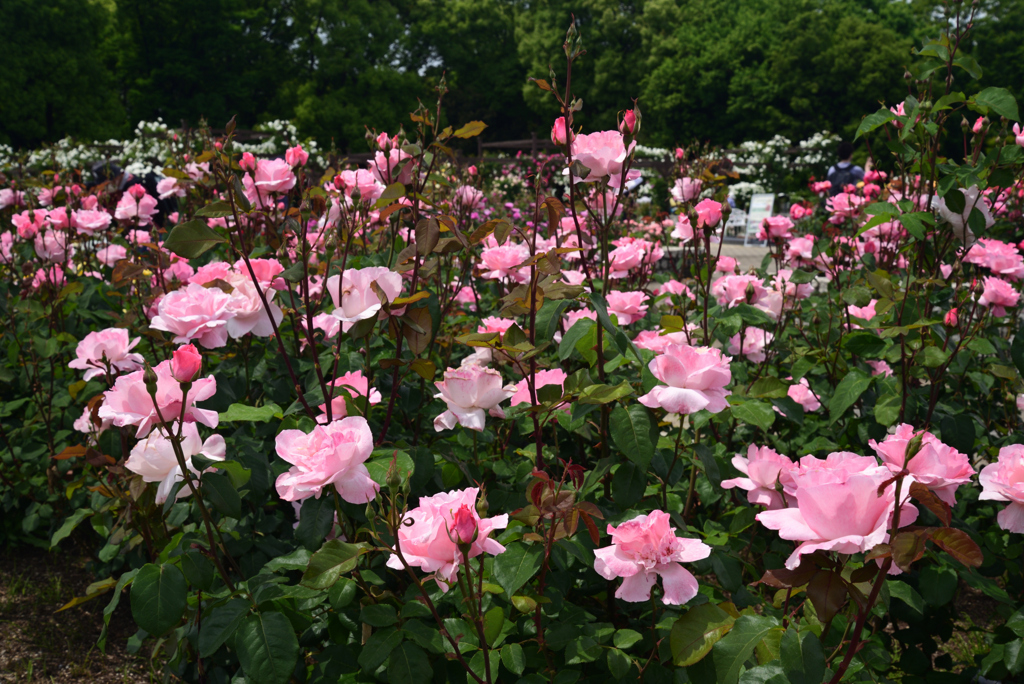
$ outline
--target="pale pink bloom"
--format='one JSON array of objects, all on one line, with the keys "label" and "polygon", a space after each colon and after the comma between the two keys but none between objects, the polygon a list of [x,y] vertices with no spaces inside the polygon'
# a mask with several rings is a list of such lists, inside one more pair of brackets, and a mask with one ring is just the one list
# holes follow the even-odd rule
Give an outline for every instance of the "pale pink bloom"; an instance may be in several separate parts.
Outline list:
[{"label": "pale pink bloom", "polygon": [[473,210],[482,207],[485,202],[484,193],[475,187],[463,185],[456,189],[454,195],[454,203],[468,210]]},{"label": "pale pink bloom", "polygon": [[694,347],[687,345],[668,345],[664,352],[650,362],[649,369],[656,378],[668,386],[657,386],[637,400],[648,408],[664,408],[668,413],[689,414],[705,409],[712,413],[718,413],[728,407],[726,386],[731,380],[730,359],[724,356],[720,350],[708,347]]},{"label": "pale pink bloom", "polygon": [[[400,275],[385,267],[368,267],[360,269],[347,269],[340,275],[331,276],[326,282],[326,288],[331,297],[335,307],[332,315],[342,322],[342,330],[346,332],[358,321],[377,317],[382,308],[382,302],[370,284],[374,282],[390,302],[399,297],[402,289],[402,279]],[[404,309],[393,311],[396,315],[401,313]]]},{"label": "pale pink bloom", "polygon": [[732,307],[742,303],[755,304],[768,294],[762,279],[755,275],[730,275],[722,276],[712,283],[711,293],[716,299],[719,305],[726,307]]},{"label": "pale pink bloom", "polygon": [[[596,321],[596,313],[586,308],[567,312],[564,315],[564,330],[567,331],[578,321],[582,319],[587,319]],[[562,332],[556,331],[553,337],[556,343],[560,343],[563,337]]]},{"label": "pale pink bloom", "polygon": [[683,345],[688,344],[688,340],[684,332],[661,333],[661,330],[657,330],[642,331],[634,338],[634,342],[638,348],[651,350],[659,354],[664,352],[669,345]]},{"label": "pale pink bloom", "polygon": [[694,209],[698,216],[697,223],[697,228],[713,228],[721,222],[723,217],[722,204],[712,199],[704,199],[695,206]]},{"label": "pale pink bloom", "polygon": [[[536,390],[549,385],[557,385],[560,387],[564,387],[564,382],[567,377],[566,373],[560,369],[538,370],[535,375],[535,386]],[[523,378],[520,382],[516,384],[516,390],[511,399],[511,405],[528,404],[532,405],[528,378]],[[563,408],[568,411],[568,405]]]},{"label": "pale pink bloom", "polygon": [[128,330],[117,328],[108,328],[103,330],[90,332],[76,346],[76,358],[68,364],[71,369],[85,370],[84,380],[87,381],[105,374],[108,364],[113,372],[129,372],[139,369],[144,359],[142,355],[130,351],[141,341],[139,337],[130,339]]},{"label": "pale pink bloom", "polygon": [[31,286],[33,290],[38,290],[44,286],[63,287],[66,282],[66,278],[62,267],[58,264],[53,264],[43,268],[37,269],[32,281]]},{"label": "pale pink bloom", "polygon": [[566,284],[573,285],[583,285],[586,279],[586,274],[581,270],[562,270],[562,279]]},{"label": "pale pink bloom", "polygon": [[695,299],[694,294],[687,285],[677,280],[674,279],[661,283],[654,284],[652,292],[655,297],[665,294],[676,296],[682,296],[691,299]]},{"label": "pale pink bloom", "polygon": [[867,365],[872,369],[872,375],[876,376],[880,375],[884,377],[889,377],[893,375],[892,370],[888,363],[883,360],[866,360]]},{"label": "pale pink bloom", "polygon": [[167,199],[171,197],[185,197],[187,193],[187,188],[184,184],[180,183],[178,179],[171,177],[167,177],[162,179],[157,183],[156,190],[159,199]]},{"label": "pale pink bloom", "polygon": [[1024,147],[1024,130],[1018,122],[1013,125],[1013,131],[1015,138],[1015,143],[1019,146]]},{"label": "pale pink bloom", "polygon": [[498,371],[476,365],[468,365],[458,368],[450,368],[445,372],[443,382],[434,382],[439,392],[434,396],[443,400],[447,405],[448,409],[434,419],[435,430],[439,432],[445,429],[453,429],[456,424],[481,432],[485,425],[485,411],[494,417],[501,419],[506,416],[499,404],[515,394],[516,389],[513,385],[504,386],[502,378]]},{"label": "pale pink bloom", "polygon": [[702,189],[702,180],[686,177],[676,179],[670,191],[672,198],[679,202],[690,202],[696,199],[699,195]]},{"label": "pale pink bloom", "polygon": [[1015,246],[995,239],[979,238],[963,259],[964,262],[983,266],[991,270],[994,274],[1002,276],[1011,280],[1020,280],[1024,275],[1024,257],[1020,254]]},{"label": "pale pink bloom", "polygon": [[73,422],[73,429],[90,436],[95,437],[111,427],[112,421],[108,419],[100,421],[99,426],[92,420],[92,409],[86,406],[83,411],[82,415]]},{"label": "pale pink bloom", "polygon": [[757,234],[758,240],[779,239],[788,239],[793,237],[791,231],[794,225],[791,219],[785,216],[779,215],[765,218],[762,223]]},{"label": "pale pink bloom", "polygon": [[711,554],[711,547],[696,539],[677,537],[668,514],[657,509],[647,514],[642,514],[615,527],[609,524],[606,531],[612,538],[612,546],[595,549],[595,571],[607,580],[623,578],[623,584],[616,590],[615,597],[628,602],[642,602],[650,599],[651,589],[660,574],[662,581],[663,593],[662,602],[667,605],[683,605],[699,593],[696,578],[680,564],[705,559]]},{"label": "pale pink bloom", "polygon": [[791,281],[793,274],[793,270],[783,268],[778,271],[773,280],[772,287],[776,291],[784,294],[787,308],[791,307],[798,300],[806,299],[814,293],[814,285],[810,283],[801,284],[797,285]]},{"label": "pale pink bloom", "polygon": [[872,470],[878,467],[878,461],[873,457],[861,456],[852,452],[832,452],[823,459],[810,455],[803,456],[799,461],[797,470],[784,472],[779,479],[787,496],[792,496],[798,488],[798,482],[793,476],[797,474],[820,470],[838,470],[848,475]]},{"label": "pale pink bloom", "polygon": [[694,230],[689,218],[686,214],[680,212],[677,216],[673,231],[671,232],[670,237],[677,239],[684,243],[694,238]]},{"label": "pale pink bloom", "polygon": [[850,304],[847,308],[850,316],[868,321],[869,321],[876,316],[876,306],[879,300],[871,299],[868,304],[863,307],[858,307]]},{"label": "pale pink bloom", "polygon": [[276,453],[284,460],[291,464],[291,468],[276,479],[276,488],[280,497],[287,501],[299,501],[314,495],[318,499],[330,485],[334,485],[343,499],[351,504],[365,504],[375,497],[380,488],[371,478],[365,463],[370,457],[373,449],[373,436],[365,417],[351,416],[328,424],[315,426],[309,435],[298,429],[281,431],[276,437]]},{"label": "pale pink bloom", "polygon": [[390,149],[386,154],[382,151],[376,152],[374,160],[370,165],[371,172],[378,181],[386,185],[397,182],[408,185],[412,178],[414,161],[410,154],[395,146]]},{"label": "pale pink bloom", "polygon": [[563,146],[567,144],[569,134],[567,131],[566,121],[565,117],[558,117],[555,120],[551,130],[550,137],[553,143],[557,145]]},{"label": "pale pink bloom", "polygon": [[735,455],[732,460],[733,466],[746,476],[722,481],[721,486],[727,489],[737,487],[747,491],[747,499],[751,504],[766,506],[768,510],[786,508],[786,501],[781,492],[780,479],[783,473],[788,473],[798,469],[798,464],[767,446],[761,447],[749,444],[746,457]]},{"label": "pale pink bloom", "polygon": [[47,216],[47,221],[54,229],[63,230],[76,226],[73,212],[69,215],[67,207],[58,207],[48,211]]},{"label": "pale pink bloom", "polygon": [[[170,422],[176,421],[182,412],[182,388],[172,375],[171,360],[165,360],[152,369],[157,374],[156,407],[146,387],[143,376],[145,371],[140,370],[121,376],[116,380],[113,388],[105,393],[103,402],[98,413],[99,418],[112,421],[115,426],[138,425],[136,437],[146,436],[154,426],[161,422],[156,410],[158,405],[161,417]],[[194,403],[211,398],[216,392],[216,379],[212,375],[194,381],[188,393],[184,415],[187,422],[198,422],[214,429],[220,420],[216,411],[197,408]]]},{"label": "pale pink bloom", "polygon": [[[572,143],[573,158],[589,169],[591,173],[585,178],[576,178],[577,182],[595,182],[607,178],[609,187],[618,188],[622,180],[622,172],[624,164],[636,145],[635,141],[631,142],[628,152],[625,147],[622,135],[617,131],[602,131],[586,135],[577,135]],[[627,174],[625,180],[630,181],[640,177],[640,171],[634,169]]]},{"label": "pale pink bloom", "polygon": [[801,406],[805,412],[814,412],[821,408],[822,404],[817,397],[812,391],[806,378],[801,378],[799,382],[788,387],[787,392],[787,396]]},{"label": "pale pink bloom", "polygon": [[529,249],[524,245],[513,243],[508,243],[501,246],[489,247],[482,250],[481,259],[483,272],[482,277],[486,279],[499,279],[508,277],[520,283],[525,283],[529,278],[529,268],[520,268],[521,264],[529,259]]},{"label": "pale pink bloom", "polygon": [[267,307],[263,306],[257,288],[263,287],[254,283],[249,275],[235,272],[229,276],[228,282],[233,289],[229,296],[226,308],[227,314],[227,334],[233,339],[238,339],[250,333],[260,337],[268,337],[274,334],[274,326],[283,320],[283,313],[277,303],[273,301],[276,291],[272,289],[265,289],[264,296],[267,302]]},{"label": "pale pink bloom", "polygon": [[859,215],[861,208],[865,201],[862,197],[846,192],[841,192],[836,195],[828,199],[826,205],[828,210],[832,213],[834,218],[854,218]]},{"label": "pale pink bloom", "polygon": [[324,339],[330,339],[335,338],[341,330],[341,321],[330,314],[322,313],[313,317],[313,325],[314,329],[318,329],[324,332]]},{"label": "pale pink bloom", "polygon": [[618,247],[610,252],[608,256],[609,262],[609,278],[614,279],[624,278],[628,276],[630,271],[642,265],[647,252],[644,245],[633,242]]},{"label": "pale pink bloom", "polygon": [[727,274],[732,274],[736,272],[738,265],[738,261],[733,257],[726,255],[720,255],[716,263],[715,271]]},{"label": "pale pink bloom", "polygon": [[376,202],[385,188],[369,169],[359,169],[354,171],[350,170],[342,171],[336,177],[336,182],[340,182],[341,187],[346,195],[351,197],[354,191],[358,192],[361,201],[371,203]]},{"label": "pale pink bloom", "polygon": [[74,212],[74,223],[79,233],[86,235],[93,235],[99,231],[106,230],[111,225],[111,215],[103,210],[87,210],[83,209]]},{"label": "pale pink bloom", "polygon": [[268,160],[258,160],[253,183],[261,195],[265,196],[270,193],[284,193],[294,188],[297,180],[288,162],[281,159],[272,159]]},{"label": "pale pink bloom", "polygon": [[244,152],[239,162],[240,168],[247,171],[254,171],[256,167],[257,163],[255,156],[249,152]]},{"label": "pale pink bloom", "polygon": [[753,363],[760,363],[766,359],[765,348],[774,338],[772,333],[767,332],[761,328],[747,327],[730,338],[728,353],[733,356],[744,356]]},{"label": "pale pink bloom", "polygon": [[24,204],[24,193],[20,191],[16,191],[10,188],[0,189],[0,210],[1,210],[9,206],[19,206]]},{"label": "pale pink bloom", "polygon": [[[337,378],[329,385],[340,389],[334,396],[331,402],[331,420],[338,420],[347,416],[347,407],[346,398],[350,400],[359,397],[365,397],[370,405],[379,404],[383,398],[376,388],[369,387],[369,381],[361,371],[351,371]],[[323,415],[318,417],[318,422],[327,423],[326,403],[317,407]]]},{"label": "pale pink bloom", "polygon": [[[144,482],[160,482],[155,497],[156,504],[164,504],[176,483],[183,481],[183,474],[170,440],[158,431],[152,433],[135,445],[125,463],[125,468],[141,476]],[[182,436],[180,444],[188,469],[197,476],[201,474],[192,462],[192,457],[201,454],[210,460],[223,461],[226,456],[226,446],[224,438],[219,435],[213,435],[203,442],[195,423],[185,423],[182,427]],[[176,498],[181,498],[190,494],[192,490],[186,485],[179,489]]]},{"label": "pale pink bloom", "polygon": [[997,514],[997,522],[1002,529],[1015,533],[1024,533],[1024,445],[1017,444],[1000,448],[997,461],[984,467],[978,477],[983,490],[978,499],[984,500],[1005,501],[1011,502]]},{"label": "pale pink bloom", "polygon": [[26,210],[12,216],[11,220],[17,231],[20,238],[25,239],[32,239],[46,225],[48,212],[42,209],[35,210]]},{"label": "pale pink bloom", "polygon": [[0,235],[0,261],[10,264],[13,263],[13,249],[14,237],[12,233],[8,232],[2,232]]},{"label": "pale pink bloom", "polygon": [[150,328],[166,331],[174,334],[174,343],[185,343],[195,340],[204,347],[210,349],[226,346],[228,334],[228,322],[232,315],[228,307],[232,297],[216,287],[206,287],[196,284],[189,284],[188,286],[169,293],[162,298],[158,306],[158,314],[151,319]]},{"label": "pale pink bloom", "polygon": [[647,293],[640,291],[613,291],[608,293],[608,313],[616,315],[619,325],[625,326],[642,319],[646,314],[648,307],[646,303]]},{"label": "pale pink bloom", "polygon": [[224,282],[228,282],[232,275],[233,271],[231,265],[226,262],[219,261],[215,261],[200,266],[190,278],[189,283],[204,285],[220,280]]},{"label": "pale pink bloom", "polygon": [[983,306],[991,307],[992,316],[999,317],[1006,315],[1006,308],[1012,308],[1017,305],[1020,295],[1011,284],[997,277],[985,277],[983,280],[984,288],[978,303]]},{"label": "pale pink bloom", "polygon": [[454,300],[455,302],[464,306],[467,311],[475,311],[477,308],[477,300],[475,292],[471,286],[466,285],[461,287],[455,295]]},{"label": "pale pink bloom", "polygon": [[870,439],[869,445],[888,468],[894,473],[899,473],[906,466],[914,480],[924,485],[934,492],[938,497],[951,506],[956,504],[955,494],[958,487],[969,482],[975,473],[966,455],[943,443],[930,432],[924,432],[920,451],[907,464],[905,459],[907,446],[916,433],[912,426],[904,423],[897,426],[894,434],[888,436],[880,443]]},{"label": "pale pink bloom", "polygon": [[302,166],[306,164],[309,157],[309,153],[303,150],[302,145],[297,145],[287,149],[285,155],[286,162],[291,166]]},{"label": "pale pink bloom", "polygon": [[[841,469],[817,469],[790,475],[797,483],[795,493],[787,496],[795,507],[761,512],[756,517],[765,527],[778,531],[780,538],[801,542],[785,564],[788,569],[798,568],[802,556],[819,550],[847,554],[865,552],[888,539],[888,531],[896,505],[895,484],[887,467],[874,467],[868,470],[852,472]],[[908,503],[910,477],[903,482],[900,526],[912,524],[917,516],[917,509]]]},{"label": "pale pink bloom", "polygon": [[789,211],[791,220],[796,221],[802,220],[804,218],[813,214],[813,209],[798,203],[792,204]]},{"label": "pale pink bloom", "polygon": [[200,162],[202,163],[189,162],[184,166],[185,173],[194,181],[199,181],[210,174],[210,166],[209,162]]},{"label": "pale pink bloom", "polygon": [[[398,531],[398,546],[406,563],[426,573],[433,573],[435,580],[444,593],[457,581],[458,571],[465,558],[457,543],[458,537],[455,529],[455,517],[470,518],[475,525],[476,535],[465,555],[471,559],[486,553],[497,555],[505,551],[505,547],[490,537],[492,531],[507,528],[509,518],[505,514],[488,518],[480,518],[475,507],[479,491],[475,488],[467,488],[419,498],[418,507],[408,512]],[[403,564],[396,553],[388,558],[386,565],[394,570],[404,570]]]},{"label": "pale pink bloom", "polygon": [[68,237],[66,233],[55,229],[46,229],[36,234],[34,242],[35,253],[43,260],[55,262],[65,262],[68,256]]},{"label": "pale pink bloom", "polygon": [[139,200],[130,192],[132,188],[142,188],[142,185],[135,185],[121,197],[115,209],[115,218],[119,220],[136,220],[141,227],[152,223],[152,218],[157,212],[157,199],[147,194],[143,194]]},{"label": "pale pink bloom", "polygon": [[133,244],[137,245],[152,244],[152,237],[150,232],[145,230],[128,230],[128,241]]}]

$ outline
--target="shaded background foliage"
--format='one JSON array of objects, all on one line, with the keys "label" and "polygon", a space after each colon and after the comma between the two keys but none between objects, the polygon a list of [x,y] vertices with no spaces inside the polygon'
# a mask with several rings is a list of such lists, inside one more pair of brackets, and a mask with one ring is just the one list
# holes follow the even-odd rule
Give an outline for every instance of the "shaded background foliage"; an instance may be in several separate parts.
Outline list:
[{"label": "shaded background foliage", "polygon": [[[69,135],[81,138],[121,137],[139,121],[161,117],[171,125],[196,124],[202,117],[218,126],[235,114],[241,127],[280,118],[295,120],[301,133],[343,150],[363,151],[364,122],[395,130],[444,73],[451,91],[444,107],[450,120],[482,119],[489,124],[485,141],[546,134],[557,105],[526,80],[528,76],[547,78],[549,63],[560,63],[560,41],[570,14],[575,14],[589,52],[577,66],[577,91],[585,103],[581,122],[589,129],[607,128],[635,97],[644,113],[645,138],[656,145],[695,139],[727,144],[781,134],[796,140],[825,128],[850,136],[863,112],[903,99],[902,67],[913,61],[910,46],[937,32],[934,0],[501,0],[6,0],[0,39],[5,48],[0,59],[0,142],[28,148]],[[977,87],[1000,85],[1024,96],[1024,0],[994,0],[986,4],[970,49],[987,70]]]}]

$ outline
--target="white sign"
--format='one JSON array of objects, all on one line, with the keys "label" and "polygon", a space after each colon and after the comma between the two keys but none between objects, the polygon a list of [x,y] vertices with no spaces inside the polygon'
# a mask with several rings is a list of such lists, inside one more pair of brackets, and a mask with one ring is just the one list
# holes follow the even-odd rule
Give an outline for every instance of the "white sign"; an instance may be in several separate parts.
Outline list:
[{"label": "white sign", "polygon": [[751,197],[749,210],[747,214],[746,232],[744,243],[752,236],[756,235],[764,219],[772,216],[775,196],[775,194],[755,194]]}]

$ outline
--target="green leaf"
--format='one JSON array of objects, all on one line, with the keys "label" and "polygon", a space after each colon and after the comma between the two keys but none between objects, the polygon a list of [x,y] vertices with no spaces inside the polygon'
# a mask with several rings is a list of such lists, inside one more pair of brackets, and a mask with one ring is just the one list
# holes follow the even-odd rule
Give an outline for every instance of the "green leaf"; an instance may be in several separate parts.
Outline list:
[{"label": "green leaf", "polygon": [[209,228],[203,221],[192,220],[173,227],[163,245],[168,250],[177,255],[187,259],[191,259],[199,256],[218,244],[227,242],[226,238]]},{"label": "green leaf", "polygon": [[852,354],[867,358],[876,358],[883,353],[886,347],[886,342],[876,334],[868,331],[861,331],[845,336],[842,343],[844,348]]},{"label": "green leaf", "polygon": [[387,604],[370,604],[363,607],[360,612],[360,620],[365,623],[378,628],[388,627],[398,622],[398,615],[394,606]]},{"label": "green leaf", "polygon": [[505,622],[505,617],[503,609],[499,606],[495,606],[486,612],[483,618],[485,639],[489,645],[493,645],[499,637]]},{"label": "green leaf", "polygon": [[180,568],[191,586],[204,591],[212,590],[215,579],[216,570],[212,562],[201,552],[197,550],[188,550],[180,556]]},{"label": "green leaf", "polygon": [[624,653],[616,648],[610,648],[607,653],[607,662],[610,673],[615,680],[621,680],[629,673],[632,666],[632,660]]},{"label": "green leaf", "polygon": [[799,632],[791,626],[782,636],[780,651],[782,666],[789,681],[793,684],[821,684],[826,669],[824,653],[820,641],[814,633],[809,631]]},{"label": "green leaf", "polygon": [[198,210],[195,214],[196,217],[211,218],[216,218],[232,216],[233,212],[229,203],[222,201],[217,201],[203,207]]},{"label": "green leaf", "polygon": [[671,631],[670,642],[674,665],[688,667],[701,660],[711,651],[713,646],[729,632],[735,622],[734,618],[724,611],[711,603],[705,603],[691,609],[674,623]]},{"label": "green leaf", "polygon": [[263,613],[252,614],[242,620],[236,631],[234,643],[239,661],[247,679],[255,684],[285,684],[290,680],[299,656],[299,645],[293,628],[287,617],[280,612],[270,611]]},{"label": "green leaf", "polygon": [[521,646],[517,643],[513,643],[503,646],[500,652],[501,663],[510,671],[517,675],[521,675],[525,669],[525,654]]},{"label": "green leaf", "polygon": [[1018,107],[1018,105],[1013,95],[1006,88],[992,87],[987,87],[975,96],[975,102],[987,107],[992,111],[999,115],[1014,121],[1020,121]]},{"label": "green leaf", "polygon": [[328,589],[339,579],[340,575],[351,571],[357,566],[359,557],[370,549],[366,543],[351,544],[335,539],[326,542],[320,550],[314,553],[302,579],[302,585],[316,589]]},{"label": "green leaf", "polygon": [[647,470],[654,453],[658,435],[656,422],[651,419],[650,411],[644,406],[640,404],[632,404],[627,408],[619,405],[611,412],[609,425],[613,442],[625,456],[642,469]]},{"label": "green leaf", "polygon": [[179,624],[187,607],[187,584],[184,575],[175,565],[166,563],[161,565],[147,564],[140,569],[132,585],[130,598],[133,618],[139,627],[155,637],[161,635]]},{"label": "green leaf", "polygon": [[558,329],[558,324],[564,311],[573,303],[569,300],[549,300],[545,301],[536,315],[536,333],[535,338],[538,343],[553,339],[554,335]]},{"label": "green leaf", "polygon": [[896,117],[892,112],[885,108],[883,108],[878,111],[868,115],[863,119],[858,127],[855,137],[855,141],[862,135],[873,131],[886,123],[895,119]]},{"label": "green leaf", "polygon": [[904,582],[896,580],[887,580],[886,584],[891,597],[900,599],[916,612],[920,615],[924,615],[925,607],[923,599],[914,589]]},{"label": "green leaf", "polygon": [[616,648],[623,649],[627,649],[643,639],[640,633],[630,629],[618,629],[613,636],[613,642]]},{"label": "green leaf", "polygon": [[625,510],[642,499],[646,486],[647,471],[631,463],[624,463],[619,466],[612,479],[612,496],[615,502],[621,510]]},{"label": "green leaf", "polygon": [[233,635],[252,605],[249,601],[239,598],[235,598],[222,605],[215,606],[208,615],[204,616],[198,638],[199,654],[201,658],[207,658],[213,655]]},{"label": "green leaf", "polygon": [[747,394],[753,398],[777,398],[786,397],[788,392],[788,387],[784,382],[773,376],[767,376],[757,380],[751,386]]},{"label": "green leaf", "polygon": [[855,403],[871,384],[873,377],[859,369],[851,369],[840,382],[829,402],[830,424],[835,423]]},{"label": "green leaf", "polygon": [[559,359],[564,361],[570,357],[577,343],[587,335],[596,324],[593,320],[586,318],[581,318],[574,323],[563,335],[561,342],[559,344],[558,353]]},{"label": "green leaf", "polygon": [[404,634],[393,626],[385,629],[374,632],[366,642],[358,658],[358,663],[364,672],[374,672],[388,657],[391,653],[403,640]]},{"label": "green leaf", "polygon": [[1024,324],[1017,329],[1010,347],[1010,353],[1012,361],[1020,374],[1024,377]]},{"label": "green leaf", "polygon": [[736,620],[728,634],[713,646],[716,673],[718,684],[736,684],[746,661],[751,657],[755,648],[768,633],[778,625],[774,618],[752,615],[742,615]]},{"label": "green leaf", "polygon": [[86,508],[80,508],[65,520],[59,529],[51,536],[50,547],[52,549],[58,545],[63,539],[67,538],[82,521],[95,514],[93,510]]},{"label": "green leaf", "polygon": [[623,382],[615,386],[600,384],[589,385],[582,390],[578,401],[582,404],[606,404],[628,396],[633,393],[633,389],[629,382],[624,380]]},{"label": "green leaf", "polygon": [[219,418],[220,422],[267,422],[273,419],[281,419],[283,416],[283,411],[276,403],[269,403],[259,407],[255,407],[236,403],[230,405],[227,411],[219,414]]},{"label": "green leaf", "polygon": [[417,645],[409,641],[404,641],[392,651],[388,660],[387,674],[389,682],[404,682],[431,681],[433,674],[432,668],[425,652]]},{"label": "green leaf", "polygon": [[494,558],[492,569],[492,578],[505,590],[506,596],[510,597],[537,573],[541,567],[543,556],[543,549],[538,545],[527,546],[524,542],[513,542],[507,546],[505,551]]},{"label": "green leaf", "polygon": [[227,474],[211,473],[205,473],[202,477],[202,494],[213,506],[217,510],[224,515],[233,518],[238,519],[242,517],[241,500],[239,495]]},{"label": "green leaf", "polygon": [[335,518],[335,511],[333,495],[331,491],[321,493],[321,497],[309,497],[302,502],[299,514],[299,524],[295,531],[295,537],[307,550],[312,551],[318,549],[332,529]]},{"label": "green leaf", "polygon": [[767,431],[774,422],[776,415],[771,404],[762,401],[752,400],[747,400],[735,405],[731,409],[733,417],[742,422],[759,427],[763,430]]},{"label": "green leaf", "polygon": [[720,470],[712,450],[707,446],[703,444],[695,444],[694,450],[703,468],[704,473],[708,478],[712,485],[716,487],[720,486],[721,480]]}]

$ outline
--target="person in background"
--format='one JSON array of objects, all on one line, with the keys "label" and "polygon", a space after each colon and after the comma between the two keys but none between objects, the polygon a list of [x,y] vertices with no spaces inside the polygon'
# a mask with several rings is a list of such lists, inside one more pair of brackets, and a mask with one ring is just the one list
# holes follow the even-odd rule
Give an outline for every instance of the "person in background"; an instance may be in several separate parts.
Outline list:
[{"label": "person in background", "polygon": [[831,182],[830,197],[844,191],[846,185],[854,185],[863,181],[865,173],[863,168],[852,163],[853,146],[850,142],[844,141],[839,144],[838,151],[839,161],[828,170],[827,179]]}]

